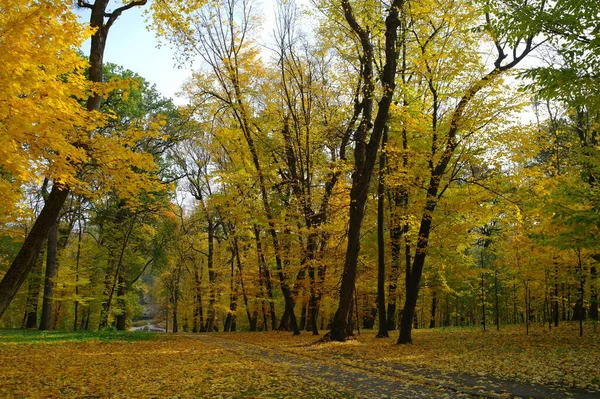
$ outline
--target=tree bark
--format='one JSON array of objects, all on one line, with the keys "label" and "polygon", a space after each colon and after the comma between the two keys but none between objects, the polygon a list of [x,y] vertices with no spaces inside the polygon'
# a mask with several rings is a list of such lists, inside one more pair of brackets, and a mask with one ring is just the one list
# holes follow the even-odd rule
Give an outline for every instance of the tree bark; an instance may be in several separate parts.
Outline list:
[{"label": "tree bark", "polygon": [[118,331],[126,331],[126,321],[127,317],[125,296],[127,292],[127,283],[124,277],[120,274],[118,279],[117,298],[117,305],[119,309],[119,313],[116,317],[116,321],[115,326]]},{"label": "tree bark", "polygon": [[40,252],[42,245],[46,239],[50,230],[56,221],[69,192],[66,188],[62,187],[55,183],[44,205],[31,230],[27,236],[19,252],[5,275],[0,283],[0,316],[5,312],[12,300],[34,266]]},{"label": "tree bark", "polygon": [[[277,329],[277,321],[274,302],[274,297],[273,293],[271,276],[266,263],[262,246],[262,241],[260,238],[260,228],[255,224],[253,228],[255,239],[257,256],[257,260],[259,268],[259,277],[265,284],[269,306],[269,313],[271,324],[271,328],[273,331]],[[267,330],[266,325],[264,330]]]},{"label": "tree bark", "polygon": [[209,279],[209,302],[207,319],[205,329],[208,332],[213,332],[214,330],[216,315],[215,307],[216,299],[216,286],[215,288],[216,273],[214,269],[214,234],[215,226],[207,212],[207,221],[208,225],[207,229],[208,237],[208,253],[207,260]]},{"label": "tree bark", "polygon": [[428,200],[423,214],[421,220],[415,255],[409,275],[407,272],[406,300],[401,314],[400,329],[398,344],[412,343],[412,339],[411,335],[420,285],[421,278],[426,256],[427,244],[431,230],[431,215],[434,210],[436,205],[437,189],[436,179],[432,177],[430,181],[430,187],[428,191]]},{"label": "tree bark", "polygon": [[79,291],[80,268],[81,252],[81,248],[83,233],[83,228],[81,222],[81,218],[79,218],[78,221],[79,226],[78,231],[78,240],[76,256],[75,273],[75,292],[74,309],[74,313],[73,330],[76,331],[78,326],[79,314],[79,297],[80,289]]},{"label": "tree bark", "polygon": [[391,263],[390,272],[390,276],[388,284],[388,302],[386,319],[388,332],[396,329],[397,315],[397,289],[400,272],[400,250],[401,246],[400,243],[403,228],[395,217],[390,228],[390,259]]},{"label": "tree bark", "polygon": [[559,306],[559,296],[558,269],[558,262],[554,261],[554,285],[553,312],[554,326],[557,327],[559,326],[560,311]]},{"label": "tree bark", "polygon": [[590,318],[595,321],[598,321],[599,316],[598,305],[598,284],[597,282],[598,278],[597,269],[595,265],[590,266]]},{"label": "tree bark", "polygon": [[224,323],[224,332],[235,331],[235,328],[231,329],[235,325],[235,321],[237,309],[237,300],[235,276],[235,259],[234,248],[232,248],[231,268],[230,277],[230,303],[229,310],[228,314]]},{"label": "tree bark", "polygon": [[500,308],[499,297],[498,276],[498,272],[497,267],[494,271],[494,285],[495,307],[495,321],[496,329],[499,330],[500,328]]},{"label": "tree bark", "polygon": [[194,264],[194,310],[192,332],[199,332],[204,331],[204,324],[202,302],[202,292],[201,281],[202,277],[199,273],[199,268],[197,264]]}]

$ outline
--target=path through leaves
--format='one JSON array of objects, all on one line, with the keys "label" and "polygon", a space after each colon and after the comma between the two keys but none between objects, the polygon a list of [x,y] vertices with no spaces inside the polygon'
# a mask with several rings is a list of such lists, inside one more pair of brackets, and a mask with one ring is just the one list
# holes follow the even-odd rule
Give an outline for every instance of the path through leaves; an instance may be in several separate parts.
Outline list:
[{"label": "path through leaves", "polygon": [[[418,335],[420,343],[410,346],[394,346],[390,340],[377,340],[370,334],[362,334],[358,340],[345,343],[315,344],[316,339],[308,334],[293,338],[287,333],[186,334],[172,335],[168,334],[117,336],[117,340],[103,336],[83,339],[75,333],[26,334],[22,336],[7,332],[0,332],[0,398],[12,398],[274,398],[469,398],[476,397],[593,398],[598,396],[590,384],[587,392],[546,385],[512,382],[482,367],[483,360],[471,363],[462,359],[464,373],[456,373],[455,367],[461,356],[474,357],[470,342],[461,340],[461,331],[422,332]],[[521,338],[508,334],[488,334],[475,341],[480,345],[479,358],[498,360],[499,347],[491,347],[512,338],[512,349],[507,346],[504,353],[506,361],[515,361],[515,352],[525,351],[530,357],[541,343],[540,337]],[[583,365],[589,360],[575,349],[555,343],[566,360],[576,356]],[[589,343],[578,342],[582,349],[588,348]],[[541,362],[548,360],[540,353],[537,359]],[[529,383],[538,381],[534,373]],[[484,356],[484,349],[489,350],[490,356]],[[515,369],[528,367],[514,364]],[[565,361],[559,368],[569,364]]]}]

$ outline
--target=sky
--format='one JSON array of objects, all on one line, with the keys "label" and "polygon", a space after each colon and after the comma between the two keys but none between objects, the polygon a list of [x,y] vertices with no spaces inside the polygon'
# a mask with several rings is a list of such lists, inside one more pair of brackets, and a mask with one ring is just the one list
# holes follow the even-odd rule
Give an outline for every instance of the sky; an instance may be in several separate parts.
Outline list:
[{"label": "sky", "polygon": [[[135,7],[124,12],[117,20],[111,28],[108,38],[105,52],[104,61],[117,64],[138,74],[151,83],[156,85],[157,90],[166,97],[172,98],[177,105],[185,102],[184,98],[176,96],[181,86],[191,75],[192,69],[189,65],[179,66],[174,57],[174,52],[169,44],[165,42],[158,48],[160,43],[153,32],[147,29],[148,22],[145,13],[149,6]],[[273,0],[265,0],[261,7],[264,11],[265,17],[265,30],[272,29],[273,18],[269,17],[273,12],[272,4]],[[88,22],[89,18],[89,10],[76,10],[82,21]],[[83,45],[84,54],[89,54],[89,41]],[[109,11],[119,6],[119,2],[112,1]]]},{"label": "sky", "polygon": [[[148,30],[144,10],[149,6],[141,7],[135,7],[124,12],[117,20],[111,28],[107,41],[104,58],[105,62],[115,63],[138,74],[151,83],[156,85],[157,90],[166,97],[173,98],[177,103],[181,103],[183,99],[176,99],[176,95],[182,84],[191,74],[190,66],[178,67],[174,58],[174,53],[169,45],[165,43],[158,49],[159,42],[154,33]],[[83,21],[89,21],[89,10],[76,11]],[[83,46],[84,53],[89,55],[89,40]]]}]

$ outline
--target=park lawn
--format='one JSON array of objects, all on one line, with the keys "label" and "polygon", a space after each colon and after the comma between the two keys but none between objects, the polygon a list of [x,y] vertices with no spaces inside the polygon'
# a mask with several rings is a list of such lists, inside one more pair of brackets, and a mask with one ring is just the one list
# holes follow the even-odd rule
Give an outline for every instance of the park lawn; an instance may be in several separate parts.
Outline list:
[{"label": "park lawn", "polygon": [[585,324],[584,337],[579,337],[579,327],[577,323],[562,323],[557,329],[537,324],[530,327],[530,334],[526,335],[525,326],[504,326],[498,331],[493,327],[484,332],[481,328],[445,328],[413,330],[413,345],[395,345],[399,331],[390,331],[390,338],[377,339],[374,331],[362,331],[355,341],[344,343],[331,342],[315,344],[318,338],[303,332],[300,337],[294,337],[287,333],[249,333],[236,335],[236,339],[249,341],[319,358],[330,358],[336,361],[358,365],[363,364],[386,370],[390,362],[424,367],[451,373],[461,372],[481,376],[569,388],[578,388],[591,391],[600,391],[600,326],[589,323]]},{"label": "park lawn", "polygon": [[[316,383],[314,379],[298,375],[288,366],[246,356],[243,351],[223,350],[221,346],[197,339],[192,334],[117,333],[113,332],[81,333],[18,331],[0,331],[0,398],[287,398],[344,398],[350,395],[341,387]],[[309,360],[313,358],[341,365],[366,366],[372,371],[389,372],[389,364],[396,363],[426,367],[447,372],[459,372],[567,387],[575,387],[593,391],[600,389],[600,333],[594,331],[592,324],[587,325],[585,337],[577,337],[577,325],[563,324],[558,328],[549,330],[538,325],[526,336],[523,327],[510,327],[484,332],[470,328],[447,328],[415,330],[413,345],[396,346],[397,331],[388,339],[376,339],[373,331],[363,332],[355,340],[344,343],[327,342],[317,343],[318,338],[306,332],[297,338],[286,332],[230,333],[213,334],[216,340],[241,341],[268,348],[272,353],[291,352]]]},{"label": "park lawn", "polygon": [[0,399],[23,398],[83,398],[87,399],[114,398],[271,398],[346,398],[350,395],[343,390],[295,375],[284,365],[279,365],[275,368],[267,363],[248,358],[240,358],[235,352],[226,351],[188,336],[176,336],[164,334],[118,334],[113,337],[108,334],[13,332],[0,331]]}]

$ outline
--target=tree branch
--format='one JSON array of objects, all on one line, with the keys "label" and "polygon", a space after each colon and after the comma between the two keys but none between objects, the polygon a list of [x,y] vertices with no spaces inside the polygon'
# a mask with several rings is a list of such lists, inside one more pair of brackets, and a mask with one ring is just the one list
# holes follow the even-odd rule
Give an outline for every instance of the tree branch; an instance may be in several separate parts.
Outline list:
[{"label": "tree branch", "polygon": [[83,0],[78,0],[77,2],[77,6],[83,8],[93,9],[93,5]]},{"label": "tree branch", "polygon": [[[138,1],[133,1],[123,6],[116,9],[112,13],[107,14],[108,20],[105,25],[105,29],[108,31],[112,25],[121,14],[125,11],[137,6],[142,6],[146,4],[148,0],[136,0]],[[84,0],[78,0],[82,2]]]}]

